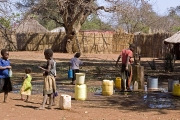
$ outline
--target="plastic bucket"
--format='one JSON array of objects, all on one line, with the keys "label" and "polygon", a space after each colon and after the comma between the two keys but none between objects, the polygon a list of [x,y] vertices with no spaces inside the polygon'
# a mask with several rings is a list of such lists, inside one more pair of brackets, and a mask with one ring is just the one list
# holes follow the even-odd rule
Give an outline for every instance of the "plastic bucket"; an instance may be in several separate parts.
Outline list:
[{"label": "plastic bucket", "polygon": [[121,89],[121,77],[117,77],[115,81],[115,88],[117,89]]},{"label": "plastic bucket", "polygon": [[172,92],[172,94],[176,96],[180,96],[180,84],[174,84],[173,94]]},{"label": "plastic bucket", "polygon": [[154,77],[148,77],[147,84],[147,89],[150,90],[158,90],[158,78]]},{"label": "plastic bucket", "polygon": [[81,85],[85,83],[85,73],[76,73],[76,83],[77,85]]},{"label": "plastic bucket", "polygon": [[102,95],[107,96],[108,96],[112,95],[114,91],[113,87],[114,83],[113,80],[103,80],[102,85]]},{"label": "plastic bucket", "polygon": [[84,85],[75,85],[75,99],[78,100],[86,100],[87,96],[87,88],[86,84],[82,84]]},{"label": "plastic bucket", "polygon": [[179,80],[168,79],[168,92],[172,92],[174,87],[174,84],[179,84]]},{"label": "plastic bucket", "polygon": [[73,72],[71,68],[69,71],[68,69],[68,77],[69,79],[73,78]]}]

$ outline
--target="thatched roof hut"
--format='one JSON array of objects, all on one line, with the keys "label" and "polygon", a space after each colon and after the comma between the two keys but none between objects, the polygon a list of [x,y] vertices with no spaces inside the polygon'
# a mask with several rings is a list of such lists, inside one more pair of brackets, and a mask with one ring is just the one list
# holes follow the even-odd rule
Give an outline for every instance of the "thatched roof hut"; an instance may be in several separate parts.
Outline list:
[{"label": "thatched roof hut", "polygon": [[169,49],[170,53],[171,53],[175,55],[177,60],[180,60],[180,48],[179,50],[180,46],[180,31],[179,31],[170,37],[164,40],[164,44],[168,44],[168,47],[170,47],[170,51]]},{"label": "thatched roof hut", "polygon": [[167,43],[173,44],[177,44],[178,43],[179,45],[180,41],[180,31],[179,31],[170,37],[164,40],[165,45]]},{"label": "thatched roof hut", "polygon": [[47,29],[40,24],[38,24],[40,23],[32,18],[30,18],[26,20],[21,23],[15,30],[16,33],[31,33],[29,32],[34,33],[44,33],[49,32]]}]

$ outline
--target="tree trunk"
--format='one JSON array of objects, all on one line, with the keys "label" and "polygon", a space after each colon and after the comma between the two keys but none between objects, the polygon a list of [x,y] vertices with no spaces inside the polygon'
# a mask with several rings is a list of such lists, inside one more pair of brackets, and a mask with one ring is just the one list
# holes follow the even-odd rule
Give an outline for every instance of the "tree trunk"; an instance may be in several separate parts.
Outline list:
[{"label": "tree trunk", "polygon": [[64,53],[72,53],[72,46],[73,42],[72,41],[75,35],[72,35],[66,34],[60,44],[60,51]]},{"label": "tree trunk", "polygon": [[66,47],[68,39],[67,35],[65,35],[60,44],[60,52],[67,53]]}]

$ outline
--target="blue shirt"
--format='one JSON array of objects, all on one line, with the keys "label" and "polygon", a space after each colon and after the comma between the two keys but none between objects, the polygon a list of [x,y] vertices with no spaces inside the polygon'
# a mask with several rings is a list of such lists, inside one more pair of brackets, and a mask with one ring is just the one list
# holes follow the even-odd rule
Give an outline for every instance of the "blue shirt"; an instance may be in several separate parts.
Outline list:
[{"label": "blue shirt", "polygon": [[[0,78],[8,78],[9,76],[9,69],[2,69],[4,70],[0,70]],[[5,60],[1,58],[0,59],[0,66],[5,67],[6,66],[10,66],[10,61],[8,60],[9,59]]]}]

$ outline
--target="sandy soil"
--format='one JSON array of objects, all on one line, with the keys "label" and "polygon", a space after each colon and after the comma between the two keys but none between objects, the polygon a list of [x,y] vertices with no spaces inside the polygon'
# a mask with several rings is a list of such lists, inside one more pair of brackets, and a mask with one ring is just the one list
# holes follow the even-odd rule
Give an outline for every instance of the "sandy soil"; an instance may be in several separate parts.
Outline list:
[{"label": "sandy soil", "polygon": [[[56,99],[56,106],[53,106],[53,109],[49,110],[50,109],[40,110],[36,110],[42,102],[43,97],[41,93],[39,94],[35,94],[31,95],[29,102],[25,102],[20,100],[20,95],[17,93],[9,93],[8,99],[8,103],[3,103],[3,95],[1,92],[0,96],[1,100],[0,101],[0,119],[3,120],[176,120],[180,119],[180,114],[179,107],[171,108],[153,109],[149,108],[145,103],[144,105],[143,93],[125,94],[121,94],[117,92],[117,93],[111,96],[103,96],[99,94],[93,93],[95,92],[89,90],[87,100],[83,101],[79,101],[74,99],[74,86],[68,84],[60,79],[58,80],[60,88],[59,94],[66,94],[71,95],[72,99],[71,101],[72,105],[71,110],[63,110],[59,109],[59,95]],[[27,62],[31,63],[30,64],[45,60],[42,52],[10,52],[10,58],[11,62],[14,66],[13,74],[17,77],[12,78],[12,83],[14,79],[18,79],[19,75],[21,75],[21,72],[15,64],[28,64]],[[85,54],[80,58],[84,59],[93,60],[108,60],[112,61],[117,59],[118,54],[109,54],[97,55]],[[67,61],[73,56],[73,54],[69,54],[55,53],[54,56],[58,62]],[[86,83],[88,87],[95,86],[100,86],[102,81],[98,80],[94,81],[88,80]],[[35,78],[41,79],[41,73],[33,73]],[[144,61],[153,59],[151,58],[146,58]]]}]

